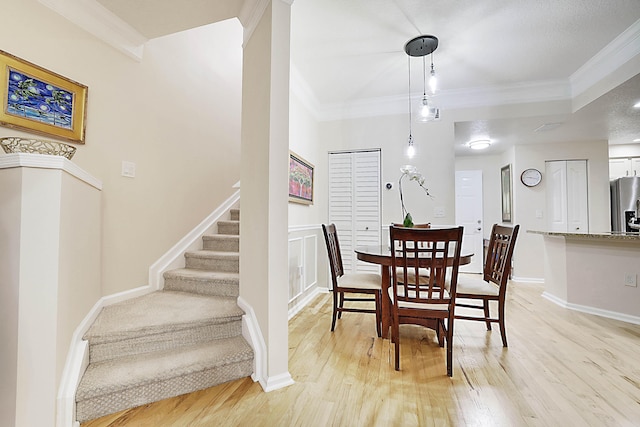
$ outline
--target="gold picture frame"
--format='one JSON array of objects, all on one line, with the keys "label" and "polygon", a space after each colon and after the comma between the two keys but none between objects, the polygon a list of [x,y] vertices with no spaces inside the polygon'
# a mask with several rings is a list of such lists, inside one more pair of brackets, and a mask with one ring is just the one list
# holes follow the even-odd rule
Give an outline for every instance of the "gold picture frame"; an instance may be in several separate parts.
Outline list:
[{"label": "gold picture frame", "polygon": [[511,163],[501,168],[501,191],[502,213],[502,221],[509,224],[512,220],[512,190]]},{"label": "gold picture frame", "polygon": [[289,158],[289,202],[304,204],[309,205],[313,204],[314,176],[314,166],[300,156],[290,151]]},{"label": "gold picture frame", "polygon": [[0,125],[11,128],[57,138],[74,143],[84,144],[86,121],[86,107],[88,92],[88,87],[4,51],[0,50],[0,98],[2,105],[0,112]]}]

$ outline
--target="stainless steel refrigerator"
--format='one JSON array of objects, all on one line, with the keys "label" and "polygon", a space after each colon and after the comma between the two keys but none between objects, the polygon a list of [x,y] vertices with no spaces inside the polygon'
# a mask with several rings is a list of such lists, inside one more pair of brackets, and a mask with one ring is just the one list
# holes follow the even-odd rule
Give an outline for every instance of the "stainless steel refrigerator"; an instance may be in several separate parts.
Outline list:
[{"label": "stainless steel refrigerator", "polygon": [[640,176],[633,177],[624,177],[616,179],[610,182],[611,190],[611,198],[612,232],[640,232]]}]

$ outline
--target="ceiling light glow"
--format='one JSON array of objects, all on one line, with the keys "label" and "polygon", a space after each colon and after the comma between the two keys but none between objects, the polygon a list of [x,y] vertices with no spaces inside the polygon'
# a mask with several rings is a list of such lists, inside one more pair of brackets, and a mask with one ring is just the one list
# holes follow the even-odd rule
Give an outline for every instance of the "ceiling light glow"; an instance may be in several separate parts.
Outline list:
[{"label": "ceiling light glow", "polygon": [[470,148],[474,150],[482,150],[487,148],[491,145],[491,141],[489,140],[474,140],[476,141],[471,141],[466,145]]}]

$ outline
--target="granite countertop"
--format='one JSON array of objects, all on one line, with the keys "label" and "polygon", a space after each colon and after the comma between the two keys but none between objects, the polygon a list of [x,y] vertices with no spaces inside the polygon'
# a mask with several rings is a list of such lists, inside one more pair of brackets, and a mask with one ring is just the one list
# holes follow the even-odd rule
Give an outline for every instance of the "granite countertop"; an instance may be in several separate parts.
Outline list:
[{"label": "granite countertop", "polygon": [[612,232],[590,233],[555,232],[534,230],[527,230],[527,233],[538,234],[545,236],[552,236],[579,239],[599,240],[634,241],[640,243],[640,233],[636,232]]}]

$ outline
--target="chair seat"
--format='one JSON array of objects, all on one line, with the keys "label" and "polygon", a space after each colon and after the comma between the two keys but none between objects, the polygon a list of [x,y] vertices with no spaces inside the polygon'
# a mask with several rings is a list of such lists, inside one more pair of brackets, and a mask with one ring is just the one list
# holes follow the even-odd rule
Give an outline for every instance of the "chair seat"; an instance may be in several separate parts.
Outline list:
[{"label": "chair seat", "polygon": [[368,290],[381,290],[382,278],[380,274],[372,273],[348,273],[338,278],[338,286],[348,288]]},{"label": "chair seat", "polygon": [[[399,301],[398,306],[400,308],[408,308],[428,310],[432,310],[443,311],[445,312],[449,310],[449,304],[440,304],[422,303],[403,301]],[[391,286],[388,290],[389,297],[393,305],[395,303],[394,298],[393,288]],[[399,296],[404,296],[404,289],[398,286],[398,292]],[[416,291],[410,289],[409,296],[415,296]],[[445,289],[445,298],[449,298],[449,292]]]},{"label": "chair seat", "polygon": [[490,282],[484,281],[482,275],[460,274],[458,275],[457,290],[457,294],[486,295],[495,296],[499,296],[499,287]]}]

